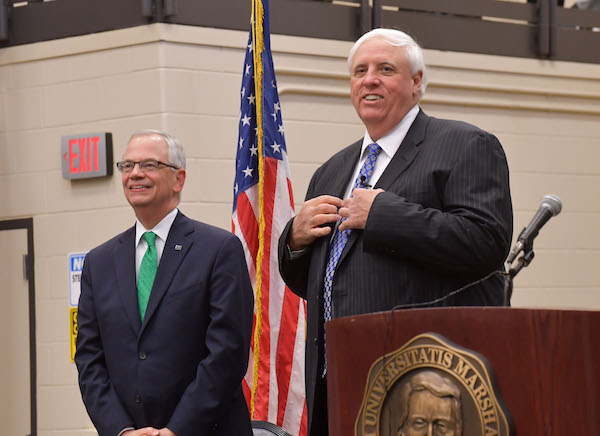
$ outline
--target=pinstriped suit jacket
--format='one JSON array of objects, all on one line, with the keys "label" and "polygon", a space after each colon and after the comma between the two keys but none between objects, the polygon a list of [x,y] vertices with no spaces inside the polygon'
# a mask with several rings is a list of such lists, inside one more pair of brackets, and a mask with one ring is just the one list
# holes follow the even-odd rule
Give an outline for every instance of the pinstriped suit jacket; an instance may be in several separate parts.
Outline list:
[{"label": "pinstriped suit jacket", "polygon": [[[467,123],[433,118],[420,111],[398,151],[375,186],[386,191],[376,197],[369,214],[365,230],[352,231],[338,264],[333,281],[332,298],[333,317],[389,310],[398,305],[434,300],[497,269],[501,269],[511,243],[513,221],[507,161],[501,145],[495,136]],[[321,238],[314,242],[307,254],[291,261],[286,246],[292,222],[290,220],[281,237],[279,247],[280,272],[291,290],[307,300],[308,318],[306,357],[306,374],[309,418],[312,411],[314,388],[320,363],[323,320],[323,279],[329,251],[330,237]],[[362,141],[358,141],[336,154],[315,172],[306,195],[306,200],[325,194],[342,197],[358,161]],[[503,282],[495,276],[480,284],[444,301],[442,305],[501,305],[503,296]]]}]

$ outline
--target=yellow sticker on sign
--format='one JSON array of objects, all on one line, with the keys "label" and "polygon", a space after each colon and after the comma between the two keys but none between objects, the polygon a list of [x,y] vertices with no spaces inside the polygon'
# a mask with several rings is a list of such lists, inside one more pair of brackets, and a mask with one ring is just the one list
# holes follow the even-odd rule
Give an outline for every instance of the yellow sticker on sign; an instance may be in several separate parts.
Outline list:
[{"label": "yellow sticker on sign", "polygon": [[76,347],[76,342],[78,329],[77,322],[77,310],[76,306],[75,308],[70,308],[70,352],[71,362],[74,362],[74,359]]}]

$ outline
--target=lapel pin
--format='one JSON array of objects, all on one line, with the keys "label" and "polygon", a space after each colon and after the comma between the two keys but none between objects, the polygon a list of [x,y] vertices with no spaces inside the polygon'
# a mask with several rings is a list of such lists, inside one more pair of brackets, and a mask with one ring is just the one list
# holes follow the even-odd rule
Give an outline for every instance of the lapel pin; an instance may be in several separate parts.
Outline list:
[{"label": "lapel pin", "polygon": [[183,247],[182,246],[182,245],[177,244],[177,246],[176,244],[174,248],[175,250],[176,251],[181,251]]}]

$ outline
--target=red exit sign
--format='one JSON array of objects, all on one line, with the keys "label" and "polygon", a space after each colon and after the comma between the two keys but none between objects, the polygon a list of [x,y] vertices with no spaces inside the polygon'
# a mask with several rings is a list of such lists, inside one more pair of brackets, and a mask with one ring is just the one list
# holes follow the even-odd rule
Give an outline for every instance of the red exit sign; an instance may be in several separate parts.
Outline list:
[{"label": "red exit sign", "polygon": [[89,133],[61,137],[62,168],[63,178],[70,179],[95,178],[112,175],[113,170],[112,134],[107,132]]}]

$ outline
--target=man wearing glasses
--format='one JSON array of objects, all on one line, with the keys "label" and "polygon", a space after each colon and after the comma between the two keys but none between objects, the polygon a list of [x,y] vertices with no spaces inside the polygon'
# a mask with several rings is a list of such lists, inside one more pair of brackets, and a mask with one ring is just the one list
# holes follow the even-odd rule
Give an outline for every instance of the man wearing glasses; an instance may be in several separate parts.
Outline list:
[{"label": "man wearing glasses", "polygon": [[100,436],[251,435],[249,416],[241,385],[247,367],[252,324],[253,306],[252,289],[241,244],[232,233],[186,218],[177,208],[186,176],[184,149],[177,139],[160,131],[147,130],[135,133],[130,139],[122,161],[116,164],[122,175],[123,191],[138,220],[133,227],[89,252],[84,264],[78,313],[78,333],[75,359],[79,373],[79,384],[86,409]]}]

